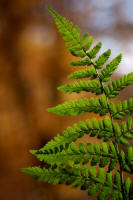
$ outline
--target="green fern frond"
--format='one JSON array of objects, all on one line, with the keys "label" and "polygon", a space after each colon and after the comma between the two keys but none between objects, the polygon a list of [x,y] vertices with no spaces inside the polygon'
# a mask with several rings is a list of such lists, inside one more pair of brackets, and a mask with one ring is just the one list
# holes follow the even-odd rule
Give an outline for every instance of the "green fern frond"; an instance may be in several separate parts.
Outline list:
[{"label": "green fern frond", "polygon": [[114,125],[113,126],[116,139],[118,144],[122,144],[126,146],[130,145],[129,144],[127,140],[125,139],[127,139],[127,135],[122,132],[120,128],[120,127],[117,122],[112,124]]},{"label": "green fern frond", "polygon": [[[117,153],[115,147],[111,141],[111,143],[109,147],[104,141],[100,147],[99,143],[96,142],[92,145],[91,143],[87,143],[87,145],[84,145],[84,143],[80,142],[78,147],[75,143],[72,142],[69,146],[67,150],[63,150],[62,152],[51,154],[47,154],[40,150],[31,150],[30,152],[37,157],[40,161],[44,161],[49,164],[52,165],[58,165],[65,166],[66,164],[70,164],[68,165],[72,166],[80,163],[85,164],[89,163],[91,159],[91,165],[93,166],[97,165],[98,162],[99,164],[99,166],[103,168],[104,167],[109,163],[109,171],[112,171],[115,166],[118,162]],[[112,162],[116,164],[112,166]]]},{"label": "green fern frond", "polygon": [[93,57],[94,59],[99,51],[100,51],[102,44],[101,42],[98,42],[91,51],[87,53],[87,56],[92,59]]},{"label": "green fern frond", "polygon": [[133,197],[130,195],[131,189],[131,179],[130,178],[126,178],[124,182],[124,187],[123,185],[124,190],[124,194],[126,199],[129,200]]},{"label": "green fern frond", "polygon": [[124,134],[129,133],[133,134],[133,121],[132,117],[130,117],[126,120],[128,121],[122,121],[121,126],[122,130]]},{"label": "green fern frond", "polygon": [[111,119],[108,117],[107,116],[104,120],[102,119],[99,120],[99,121],[95,118],[91,119],[93,120],[91,122],[88,118],[86,121],[87,122],[80,121],[77,125],[76,123],[72,126],[74,127],[68,127],[67,130],[64,131],[62,135],[60,134],[57,135],[54,139],[50,141],[42,148],[39,150],[46,154],[61,152],[62,150],[66,150],[69,146],[71,143],[76,141],[80,138],[84,136],[85,134],[89,134],[91,138],[92,137],[98,136],[96,137],[100,139],[103,138],[104,141],[108,141],[109,139],[113,137],[113,128],[111,123]]},{"label": "green fern frond", "polygon": [[119,101],[117,101],[116,106],[112,103],[109,103],[110,112],[111,112],[113,118],[116,119],[120,120],[127,115],[131,115],[133,112],[133,98],[129,98],[128,100],[124,100],[123,102]]},{"label": "green fern frond", "polygon": [[70,63],[71,66],[89,66],[93,63],[92,62],[90,58],[85,58],[85,59],[71,62]]},{"label": "green fern frond", "polygon": [[103,69],[99,75],[99,76],[101,80],[101,81],[105,82],[109,81],[111,76],[116,69],[117,69],[119,64],[120,64],[122,58],[122,54],[120,54],[115,58]]},{"label": "green fern frond", "polygon": [[69,84],[58,87],[58,91],[59,90],[64,93],[70,93],[70,94],[74,92],[79,93],[83,91],[90,92],[98,94],[96,95],[102,94],[102,87],[100,81],[92,80],[94,81],[87,80],[89,81],[82,80],[84,81],[74,82],[73,82]]},{"label": "green fern frond", "polygon": [[104,116],[108,111],[107,103],[105,95],[104,97],[103,95],[101,99],[95,98],[97,99],[92,98],[89,100],[86,98],[78,100],[71,101],[69,102],[65,102],[64,104],[60,104],[53,108],[49,108],[48,111],[49,112],[62,116],[68,115],[69,116],[74,116],[78,115],[82,113],[84,114],[88,112],[91,112],[98,113],[102,116]]},{"label": "green fern frond", "polygon": [[[99,42],[88,52],[93,42],[93,38],[92,36],[88,37],[88,34],[89,33],[85,33],[80,39],[80,32],[79,28],[75,26],[65,18],[64,18],[51,9],[49,8],[50,13],[52,14],[54,18],[58,28],[62,35],[64,40],[66,41],[66,46],[69,47],[69,52],[74,56],[78,57],[83,58],[87,56],[84,60],[76,61],[69,63],[73,66],[81,66],[90,65],[94,62],[91,61],[91,59],[95,58],[98,52],[100,51],[102,44],[103,43]],[[102,68],[102,66],[108,59],[112,51],[108,50],[106,52],[101,55],[95,63],[95,68],[98,69]],[[87,39],[88,38],[88,41]]]},{"label": "green fern frond", "polygon": [[96,69],[101,69],[105,63],[106,63],[109,58],[111,54],[111,50],[110,49],[108,50],[101,55],[99,57],[96,61],[95,63],[96,65]]},{"label": "green fern frond", "polygon": [[[76,81],[62,86],[57,89],[65,93],[70,93],[74,92],[79,93],[83,91],[95,93],[97,95],[101,94],[101,98],[95,98],[75,100],[61,104],[60,104],[53,108],[49,108],[48,111],[62,116],[68,115],[73,116],[90,112],[97,113],[105,118],[98,120],[94,117],[91,122],[88,118],[85,122],[80,121],[79,123],[67,128],[63,133],[58,135],[39,150],[31,150],[30,152],[34,155],[41,161],[43,161],[47,164],[48,168],[33,167],[22,169],[22,171],[35,178],[41,181],[55,184],[64,183],[68,185],[72,185],[73,188],[80,187],[80,189],[88,191],[88,195],[98,194],[98,200],[103,200],[107,199],[114,200],[129,200],[133,199],[132,192],[132,187],[130,178],[123,179],[123,171],[129,174],[133,174],[133,147],[130,145],[133,138],[133,122],[132,117],[118,123],[115,119],[122,120],[124,117],[133,113],[133,98],[131,98],[122,102],[118,100],[115,104],[108,100],[114,98],[119,94],[121,90],[125,88],[129,85],[133,85],[133,72],[105,86],[103,82],[108,82],[120,63],[123,56],[120,54],[109,63],[106,65],[111,53],[110,49],[108,50],[98,57],[98,54],[103,43],[99,42],[93,47],[93,37],[85,33],[82,36],[80,29],[71,22],[65,18],[64,18],[50,8],[48,8],[54,19],[58,29],[62,36],[70,53],[74,56],[78,57],[79,59],[70,63],[71,66],[81,67],[85,67],[85,69],[78,70],[70,74],[67,78],[74,79],[81,79],[86,78],[95,79],[97,80],[88,80]],[[96,142],[92,143],[88,142],[89,137],[96,137],[105,141],[101,143]],[[82,141],[77,145],[75,142],[86,134],[88,134],[88,138],[84,145]],[[120,148],[119,144],[126,149],[125,151]],[[120,171],[115,171],[117,166]],[[106,173],[105,169],[109,169]],[[107,113],[109,116],[105,116]]]},{"label": "green fern frond", "polygon": [[129,85],[133,85],[133,72],[132,72],[127,75],[125,75],[119,79],[115,80],[117,81],[112,81],[112,83],[107,86],[104,86],[104,91],[105,91],[108,98],[111,99],[116,97],[119,93],[119,91],[120,91]]},{"label": "green fern frond", "polygon": [[91,68],[80,70],[78,70],[72,73],[68,76],[68,78],[73,79],[87,78],[91,77],[89,78],[93,79],[97,78],[97,74],[95,68],[92,66]]},{"label": "green fern frond", "polygon": [[129,173],[133,173],[133,148],[132,147],[128,147],[126,154],[122,149],[120,152],[120,156],[121,166],[124,172],[125,171]]},{"label": "green fern frond", "polygon": [[88,41],[83,45],[82,46],[84,51],[87,52],[90,48],[93,43],[93,37],[91,35],[88,39]]},{"label": "green fern frond", "polygon": [[[105,169],[99,168],[99,169],[97,173],[96,172],[96,168],[90,165],[88,169],[84,165],[80,167],[76,166],[73,168],[69,166],[66,168],[61,168],[63,169],[58,168],[52,169],[54,168],[46,168],[34,167],[22,169],[23,172],[31,176],[36,178],[40,181],[55,184],[63,183],[67,185],[72,185],[72,188],[75,188],[80,187],[80,189],[88,191],[88,195],[93,195],[97,193],[98,191],[98,199],[103,200],[106,198],[104,197],[109,197],[109,199],[115,199],[117,200],[122,199],[122,193],[120,177],[120,173],[117,171],[113,176],[111,172],[108,173],[103,170]],[[125,179],[124,187],[126,195],[127,194],[129,193],[130,183],[130,179]]]}]

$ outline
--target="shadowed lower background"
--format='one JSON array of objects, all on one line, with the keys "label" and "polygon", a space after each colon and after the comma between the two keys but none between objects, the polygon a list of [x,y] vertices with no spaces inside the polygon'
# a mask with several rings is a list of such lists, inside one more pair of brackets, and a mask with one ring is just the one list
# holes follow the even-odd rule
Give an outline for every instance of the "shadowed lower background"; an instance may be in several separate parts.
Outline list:
[{"label": "shadowed lower background", "polygon": [[[68,82],[66,76],[75,70],[67,64],[74,59],[68,52],[62,39],[57,31],[53,19],[44,6],[48,5],[64,16],[71,20],[80,27],[84,34],[87,30],[88,33],[94,36],[95,43],[102,40],[103,44],[101,53],[111,47],[112,52],[111,59],[121,52],[123,55],[123,59],[119,68],[113,77],[115,79],[124,73],[128,73],[133,70],[133,35],[133,1],[129,0],[56,0],[18,0],[1,0],[0,3],[0,92],[0,200],[68,200],[93,199],[87,196],[87,192],[83,192],[78,190],[73,190],[66,186],[53,186],[46,184],[40,183],[24,174],[20,172],[20,168],[41,164],[29,153],[29,149],[39,149],[54,136],[76,121],[88,118],[93,118],[93,114],[82,115],[78,117],[59,117],[46,112],[46,108],[54,106],[59,103],[73,99],[79,98],[78,94],[65,95],[57,91],[56,87]],[[128,87],[126,91],[124,90],[118,98],[121,99],[127,98],[132,96],[132,87]],[[86,96],[90,98],[90,94],[82,93],[80,97]],[[86,136],[85,140],[90,140]]]}]

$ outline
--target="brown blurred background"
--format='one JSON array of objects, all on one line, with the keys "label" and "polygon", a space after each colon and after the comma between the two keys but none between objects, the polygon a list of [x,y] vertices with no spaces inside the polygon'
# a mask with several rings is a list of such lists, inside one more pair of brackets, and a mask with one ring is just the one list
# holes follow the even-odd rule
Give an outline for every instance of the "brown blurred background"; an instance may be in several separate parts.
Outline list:
[{"label": "brown blurred background", "polygon": [[[58,133],[74,122],[88,117],[92,118],[93,115],[89,115],[76,117],[59,117],[46,112],[46,108],[54,106],[59,103],[63,102],[67,100],[79,98],[77,94],[68,95],[64,95],[56,90],[56,87],[67,82],[66,76],[75,69],[68,66],[69,61],[73,59],[67,51],[63,41],[56,29],[52,18],[44,6],[48,5],[77,24],[82,29],[83,33],[87,31],[95,37],[95,43],[99,40],[103,42],[102,52],[108,48],[112,48],[112,58],[121,52],[123,53],[123,59],[119,69],[115,74],[114,78],[118,77],[123,73],[128,73],[133,70],[133,1],[129,0],[55,0],[11,0],[1,0],[0,3],[0,92],[0,200],[69,200],[92,199],[87,196],[86,192],[82,192],[78,190],[72,190],[66,186],[53,186],[40,183],[20,172],[20,168],[40,164],[33,156],[29,154],[29,149],[39,149],[49,140]],[[119,98],[123,98],[132,96],[132,88],[128,86],[128,90],[122,92]],[[80,96],[91,96],[88,94],[82,93]]]}]

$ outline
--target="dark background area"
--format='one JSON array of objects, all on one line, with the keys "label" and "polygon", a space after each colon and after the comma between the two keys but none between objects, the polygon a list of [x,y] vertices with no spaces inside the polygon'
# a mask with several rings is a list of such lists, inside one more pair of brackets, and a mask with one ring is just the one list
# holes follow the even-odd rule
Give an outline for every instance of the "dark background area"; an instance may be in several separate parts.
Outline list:
[{"label": "dark background area", "polygon": [[[124,73],[128,73],[133,70],[133,1],[129,0],[51,0],[11,0],[1,0],[0,3],[0,200],[69,200],[92,199],[90,196],[88,199],[87,193],[78,190],[73,190],[66,186],[53,186],[46,184],[40,183],[24,174],[20,170],[20,168],[41,164],[29,153],[29,149],[39,149],[54,136],[76,121],[88,118],[92,118],[94,115],[87,114],[86,116],[72,117],[60,117],[47,113],[46,109],[60,103],[81,97],[85,96],[90,97],[90,94],[83,93],[80,95],[75,94],[69,95],[64,95],[56,90],[56,87],[67,82],[66,76],[75,69],[67,64],[74,59],[68,52],[62,39],[56,29],[53,19],[44,6],[48,5],[64,16],[71,20],[80,27],[83,33],[87,32],[94,37],[95,43],[102,40],[103,44],[101,53],[111,47],[112,52],[111,59],[121,52],[123,53],[123,61],[113,77],[115,79]],[[128,90],[122,92],[119,98],[124,99],[132,96],[132,88],[128,86]],[[89,141],[89,138],[84,139]]]}]

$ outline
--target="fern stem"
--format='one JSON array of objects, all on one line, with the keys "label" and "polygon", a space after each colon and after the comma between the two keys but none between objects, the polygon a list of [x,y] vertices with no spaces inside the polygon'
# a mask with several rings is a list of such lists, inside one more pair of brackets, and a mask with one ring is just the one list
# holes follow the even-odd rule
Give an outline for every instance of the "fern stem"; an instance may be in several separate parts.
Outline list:
[{"label": "fern stem", "polygon": [[106,96],[107,105],[109,113],[111,120],[111,122],[113,130],[114,140],[115,140],[114,143],[115,141],[114,145],[116,146],[117,155],[119,162],[120,168],[121,182],[122,191],[123,199],[124,200],[125,199],[124,195],[125,197],[124,193],[123,184],[123,172],[120,159],[119,154],[119,150],[117,140],[115,136],[115,131],[113,125],[113,119],[110,109],[109,105],[108,96],[107,96],[105,91],[104,88],[102,81],[99,76],[99,74],[96,68],[95,67],[94,63],[93,65],[96,71],[98,77],[101,84],[102,90],[103,91],[105,96]]}]

